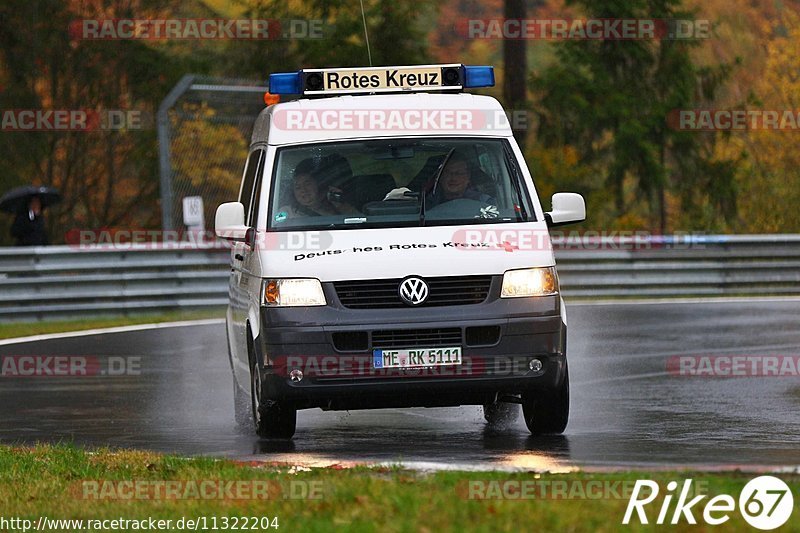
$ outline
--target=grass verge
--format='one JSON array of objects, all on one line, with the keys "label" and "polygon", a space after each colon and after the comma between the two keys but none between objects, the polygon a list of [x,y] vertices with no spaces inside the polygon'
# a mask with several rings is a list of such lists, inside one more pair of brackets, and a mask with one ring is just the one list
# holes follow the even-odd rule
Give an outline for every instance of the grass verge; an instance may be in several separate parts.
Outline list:
[{"label": "grass verge", "polygon": [[152,323],[215,318],[224,318],[224,309],[192,311],[179,311],[162,313],[144,314],[106,318],[100,317],[91,317],[69,320],[60,320],[36,322],[9,322],[0,324],[0,339],[20,337],[42,334],[85,330],[92,329]]},{"label": "grass verge", "polygon": [[[236,519],[240,530],[270,530],[259,518],[278,519],[276,531],[330,531],[335,528],[350,531],[618,531],[628,502],[626,493],[638,479],[653,479],[659,483],[662,493],[647,509],[651,522],[658,516],[668,481],[692,478],[695,486],[708,495],[729,494],[736,499],[746,483],[756,475],[736,472],[716,473],[656,472],[543,474],[490,472],[453,472],[420,473],[399,468],[335,468],[308,469],[276,464],[251,464],[208,458],[184,458],[141,451],[100,450],[89,452],[70,446],[41,445],[32,448],[0,446],[0,517],[26,519],[38,524],[39,517],[88,520],[137,519],[172,520],[173,531],[179,519],[204,519],[208,531],[215,522],[220,531],[226,518],[229,530]],[[735,509],[724,530],[753,530]],[[781,476],[797,497],[800,475]],[[694,515],[701,525],[705,499],[694,508]],[[793,516],[785,529],[800,530],[800,517]],[[710,530],[710,526],[690,526],[683,520],[679,529]],[[255,525],[249,516],[258,518],[258,528],[243,528],[244,519]],[[559,486],[567,491],[556,499],[551,495]],[[653,529],[637,524],[631,530]],[[524,500],[515,488],[527,491]],[[80,530],[75,524],[62,530]],[[221,491],[226,497],[213,497]]]}]

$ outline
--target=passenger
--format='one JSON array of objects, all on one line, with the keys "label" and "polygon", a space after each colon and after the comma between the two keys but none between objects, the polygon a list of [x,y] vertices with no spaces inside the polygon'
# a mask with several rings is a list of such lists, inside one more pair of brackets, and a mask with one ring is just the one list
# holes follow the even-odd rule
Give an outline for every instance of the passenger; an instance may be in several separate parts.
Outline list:
[{"label": "passenger", "polygon": [[326,187],[327,177],[325,170],[320,164],[319,159],[309,158],[300,162],[295,169],[292,187],[292,201],[279,209],[276,217],[286,218],[314,216],[326,216],[342,214],[357,214],[358,212],[352,205],[340,198],[344,191],[336,187],[330,186]]}]

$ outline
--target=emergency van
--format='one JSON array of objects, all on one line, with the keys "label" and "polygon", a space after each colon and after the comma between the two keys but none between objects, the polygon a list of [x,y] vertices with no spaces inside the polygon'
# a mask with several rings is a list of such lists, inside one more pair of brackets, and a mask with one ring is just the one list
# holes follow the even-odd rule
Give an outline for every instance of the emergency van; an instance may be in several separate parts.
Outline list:
[{"label": "emergency van", "polygon": [[266,438],[292,438],[299,409],[337,410],[482,405],[487,422],[493,425],[521,410],[532,434],[563,433],[569,416],[569,377],[566,347],[567,319],[548,228],[585,220],[584,198],[574,193],[555,193],[550,211],[545,211],[503,108],[493,97],[465,93],[465,89],[494,86],[492,66],[441,65],[316,69],[270,75],[269,94],[291,99],[265,107],[256,120],[237,201],[219,205],[215,220],[216,235],[231,242],[230,302],[226,325],[237,421]]}]

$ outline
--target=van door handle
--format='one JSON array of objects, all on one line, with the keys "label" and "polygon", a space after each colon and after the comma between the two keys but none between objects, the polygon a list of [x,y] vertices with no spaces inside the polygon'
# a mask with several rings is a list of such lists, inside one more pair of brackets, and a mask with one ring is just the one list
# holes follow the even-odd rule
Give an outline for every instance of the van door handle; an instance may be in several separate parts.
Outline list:
[{"label": "van door handle", "polygon": [[236,260],[243,261],[244,259],[243,255],[238,253],[234,255],[234,257]]}]

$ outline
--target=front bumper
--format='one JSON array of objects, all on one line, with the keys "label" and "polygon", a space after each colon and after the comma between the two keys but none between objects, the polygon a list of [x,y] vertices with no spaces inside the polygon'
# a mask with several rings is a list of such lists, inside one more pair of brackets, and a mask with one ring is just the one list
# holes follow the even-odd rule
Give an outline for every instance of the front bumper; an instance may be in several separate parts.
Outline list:
[{"label": "front bumper", "polygon": [[[554,388],[563,380],[566,361],[566,331],[561,319],[560,298],[556,296],[533,298],[502,299],[490,296],[484,304],[442,307],[356,310],[348,309],[340,305],[333,288],[325,284],[324,288],[329,305],[309,308],[262,308],[258,347],[263,386],[268,398],[289,403],[297,408],[350,409],[389,407],[448,406],[490,403],[500,395],[518,395],[532,390]],[[450,335],[460,332],[463,364],[412,370],[373,369],[373,348],[398,348],[379,345],[387,330],[412,335],[416,332],[447,331]],[[528,362],[536,357],[544,364],[541,371],[531,372]],[[342,347],[341,335],[348,339],[357,334],[362,342]],[[290,377],[291,370],[301,370],[303,379],[295,382]],[[476,331],[492,331],[494,335],[469,335]],[[434,347],[420,344],[411,347]],[[499,294],[499,285],[492,293]]]}]

